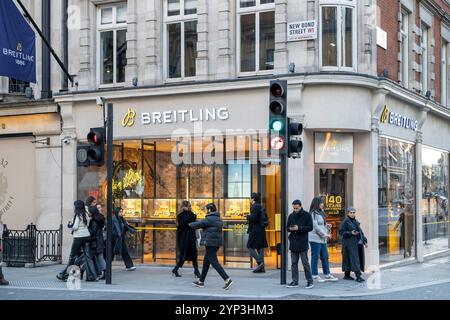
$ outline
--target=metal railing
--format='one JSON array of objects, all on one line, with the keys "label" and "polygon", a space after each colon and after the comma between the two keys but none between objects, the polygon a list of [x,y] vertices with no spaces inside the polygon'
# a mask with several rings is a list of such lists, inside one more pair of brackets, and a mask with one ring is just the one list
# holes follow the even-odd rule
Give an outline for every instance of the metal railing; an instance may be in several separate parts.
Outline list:
[{"label": "metal railing", "polygon": [[9,230],[6,225],[3,237],[3,261],[9,266],[23,266],[31,264],[35,267],[37,263],[48,261],[62,263],[62,244],[63,228],[61,224],[59,230],[38,230],[35,225],[31,224],[24,230]]}]

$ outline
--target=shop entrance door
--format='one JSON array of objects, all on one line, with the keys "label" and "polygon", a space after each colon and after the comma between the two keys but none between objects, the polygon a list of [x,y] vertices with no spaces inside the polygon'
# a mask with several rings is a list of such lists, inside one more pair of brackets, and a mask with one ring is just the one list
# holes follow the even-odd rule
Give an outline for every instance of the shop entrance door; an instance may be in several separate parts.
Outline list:
[{"label": "shop entrance door", "polygon": [[332,238],[329,244],[330,263],[332,267],[339,267],[342,261],[341,252],[341,240],[338,233],[338,229],[345,217],[346,211],[346,207],[352,204],[352,196],[351,192],[352,188],[352,165],[316,165],[315,182],[315,194],[324,198],[325,202],[325,210],[327,217],[327,223],[332,235]]}]

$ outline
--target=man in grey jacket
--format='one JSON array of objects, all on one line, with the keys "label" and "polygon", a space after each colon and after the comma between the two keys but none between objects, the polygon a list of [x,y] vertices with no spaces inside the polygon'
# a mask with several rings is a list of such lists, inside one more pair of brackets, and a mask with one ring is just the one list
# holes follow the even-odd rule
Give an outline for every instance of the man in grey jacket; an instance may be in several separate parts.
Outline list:
[{"label": "man in grey jacket", "polygon": [[2,270],[2,266],[3,248],[3,238],[4,226],[1,219],[1,213],[0,216],[0,286],[5,286],[9,285],[9,283],[4,277]]}]

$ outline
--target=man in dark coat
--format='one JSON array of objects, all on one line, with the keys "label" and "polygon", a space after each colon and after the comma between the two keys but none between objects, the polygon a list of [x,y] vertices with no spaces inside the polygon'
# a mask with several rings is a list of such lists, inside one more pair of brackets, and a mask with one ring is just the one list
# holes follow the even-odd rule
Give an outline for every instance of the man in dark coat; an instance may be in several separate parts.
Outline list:
[{"label": "man in dark coat", "polygon": [[267,215],[264,208],[261,204],[261,199],[260,194],[254,193],[251,196],[251,213],[247,216],[248,224],[248,232],[249,236],[247,246],[249,250],[251,258],[254,258],[258,265],[254,271],[253,269],[253,273],[265,273],[264,254],[264,248],[268,248],[268,244],[266,238],[266,232],[265,230],[268,222]]},{"label": "man in dark coat", "polygon": [[192,283],[198,287],[204,287],[204,283],[211,264],[223,279],[225,282],[223,289],[228,290],[233,283],[219,262],[217,256],[217,252],[223,244],[222,235],[223,227],[223,223],[218,212],[215,204],[211,203],[206,206],[206,208],[208,213],[204,220],[190,223],[190,227],[194,229],[203,229],[201,240],[201,244],[206,247],[202,272],[199,280]]},{"label": "man in dark coat", "polygon": [[112,218],[112,230],[114,242],[113,255],[117,254],[121,254],[123,260],[125,264],[127,271],[132,271],[136,270],[128,250],[126,243],[126,236],[127,232],[134,233],[137,231],[127,223],[123,217],[123,208],[114,208],[114,214]]},{"label": "man in dark coat", "polygon": [[355,273],[357,282],[362,282],[366,281],[361,276],[361,275],[365,268],[364,246],[367,248],[367,239],[360,227],[360,223],[356,219],[356,208],[350,207],[347,211],[347,217],[342,223],[339,229],[339,233],[342,238],[342,256],[343,260],[342,265],[342,269],[345,273],[344,280],[356,280],[350,276],[351,271]]},{"label": "man in dark coat", "polygon": [[93,258],[99,280],[104,280],[106,277],[106,262],[104,258],[103,253],[105,248],[105,244],[103,236],[103,230],[105,226],[105,218],[100,212],[96,206],[89,206],[88,211],[91,218],[89,222],[88,229],[91,235],[90,248]]},{"label": "man in dark coat", "polygon": [[301,258],[307,282],[306,288],[310,289],[314,287],[312,274],[308,258],[309,242],[309,234],[313,229],[313,221],[311,215],[302,208],[302,204],[300,200],[295,200],[293,203],[293,213],[289,216],[287,226],[288,232],[290,233],[289,237],[292,265],[292,282],[286,287],[290,288],[299,287],[299,277],[298,264],[299,258]]},{"label": "man in dark coat", "polygon": [[171,273],[177,277],[181,277],[178,271],[183,266],[186,261],[192,261],[194,269],[194,273],[197,278],[200,278],[200,273],[198,267],[198,257],[196,233],[195,230],[190,227],[189,224],[196,221],[197,219],[196,215],[192,211],[191,205],[188,201],[184,201],[180,210],[177,216],[177,229],[176,233],[177,253],[178,260],[176,265]]}]

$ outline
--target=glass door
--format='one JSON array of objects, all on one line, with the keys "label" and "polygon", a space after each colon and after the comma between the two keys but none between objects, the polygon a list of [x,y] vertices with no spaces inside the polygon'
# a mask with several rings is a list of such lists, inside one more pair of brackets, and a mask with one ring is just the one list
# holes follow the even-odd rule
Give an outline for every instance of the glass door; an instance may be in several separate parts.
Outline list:
[{"label": "glass door", "polygon": [[330,263],[335,267],[341,264],[342,260],[341,253],[341,241],[338,232],[339,227],[345,217],[346,209],[352,202],[352,196],[350,192],[353,189],[350,187],[352,171],[351,166],[322,165],[316,167],[316,190],[315,194],[324,198],[325,204],[325,211],[327,218],[328,227],[332,235],[332,239],[329,243],[329,247]]}]

